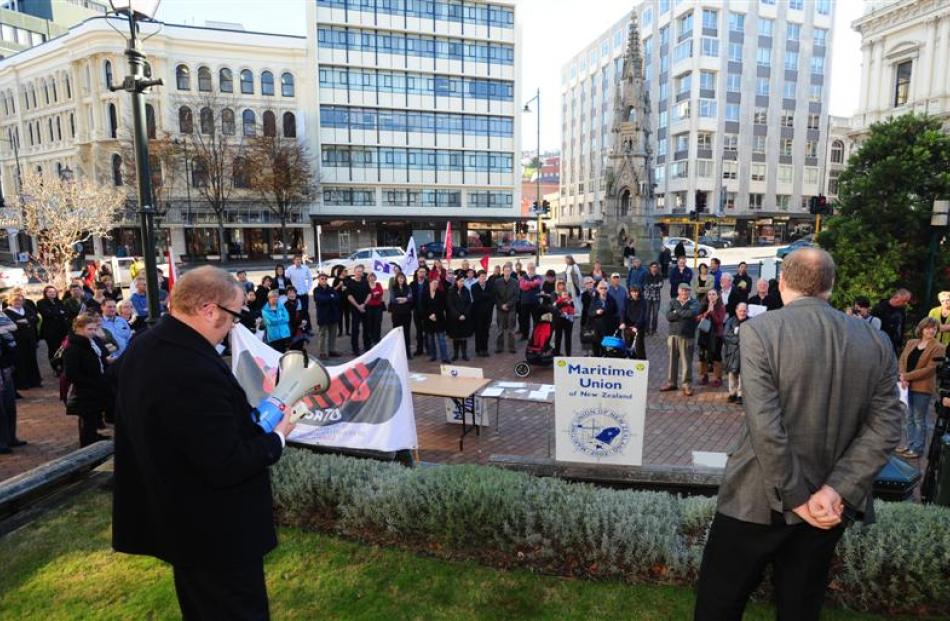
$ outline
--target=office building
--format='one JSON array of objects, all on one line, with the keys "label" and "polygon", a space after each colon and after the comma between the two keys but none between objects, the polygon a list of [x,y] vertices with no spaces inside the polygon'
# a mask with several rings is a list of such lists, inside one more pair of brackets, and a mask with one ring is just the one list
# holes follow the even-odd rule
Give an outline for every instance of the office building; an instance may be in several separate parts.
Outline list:
[{"label": "office building", "polygon": [[322,249],[328,253],[345,253],[360,246],[404,245],[412,235],[417,244],[442,238],[447,222],[451,221],[455,244],[493,246],[513,235],[521,204],[520,151],[521,100],[518,84],[520,54],[514,1],[440,0],[421,2],[399,0],[371,3],[354,0],[318,0],[308,5],[309,52],[319,84],[316,151],[320,165],[321,196],[312,211],[314,222],[320,225]]},{"label": "office building", "polygon": [[109,3],[105,0],[0,0],[0,58],[41,44],[51,38],[65,33],[70,27],[88,18],[105,14]]},{"label": "office building", "polygon": [[[819,193],[827,139],[828,102],[834,4],[831,0],[645,0],[634,9],[639,22],[645,76],[650,96],[650,147],[653,155],[655,214],[660,222],[696,212],[722,215],[723,231],[732,230],[743,241],[783,240],[798,223],[808,220],[808,200]],[[570,239],[585,236],[590,226],[601,221],[606,187],[606,156],[611,146],[610,128],[613,99],[622,69],[626,32],[632,14],[627,14],[588,45],[565,66],[562,73],[562,211]],[[681,232],[680,225],[666,224],[667,233]]]}]

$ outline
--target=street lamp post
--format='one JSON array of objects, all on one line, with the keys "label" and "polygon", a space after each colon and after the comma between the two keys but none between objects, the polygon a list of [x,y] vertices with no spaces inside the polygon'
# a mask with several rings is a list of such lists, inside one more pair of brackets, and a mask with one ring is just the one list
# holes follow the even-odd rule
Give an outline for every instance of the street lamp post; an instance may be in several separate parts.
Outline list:
[{"label": "street lamp post", "polygon": [[137,35],[137,18],[152,19],[157,11],[160,0],[110,0],[114,11],[118,14],[125,14],[128,18],[130,33],[126,55],[128,59],[129,71],[120,86],[112,87],[114,91],[123,90],[131,94],[133,125],[133,134],[141,220],[141,229],[149,314],[146,322],[152,326],[158,319],[160,311],[154,228],[155,211],[148,153],[148,144],[144,94],[149,87],[163,85],[162,79],[146,79],[144,75],[145,55],[141,50],[141,43]]},{"label": "street lamp post", "polygon": [[931,221],[931,233],[929,246],[928,261],[926,273],[925,292],[924,303],[929,305],[933,291],[933,287],[935,264],[935,260],[937,255],[939,238],[942,231],[946,230],[950,216],[950,201],[946,200],[936,200],[933,205],[933,209]]},{"label": "street lamp post", "polygon": [[541,213],[542,203],[540,185],[541,170],[540,147],[540,89],[538,88],[535,96],[525,103],[523,111],[526,113],[531,113],[530,103],[536,102],[537,146],[537,151],[538,167],[536,173],[536,203],[535,208],[537,220],[537,233],[536,264],[540,268],[541,254],[542,226],[541,219]]}]

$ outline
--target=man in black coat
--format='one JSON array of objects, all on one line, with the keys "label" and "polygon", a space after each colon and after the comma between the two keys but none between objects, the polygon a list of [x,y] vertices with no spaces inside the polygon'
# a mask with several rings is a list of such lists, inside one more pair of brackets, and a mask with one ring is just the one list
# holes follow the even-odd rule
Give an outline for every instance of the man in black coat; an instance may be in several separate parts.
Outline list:
[{"label": "man in black coat", "polygon": [[881,320],[881,329],[888,337],[893,347],[895,355],[899,357],[902,351],[902,345],[906,321],[906,307],[913,296],[908,290],[900,288],[888,299],[883,299],[872,309],[871,314]]},{"label": "man in black coat", "polygon": [[286,435],[294,428],[286,416],[272,433],[265,433],[253,422],[247,396],[215,349],[239,320],[245,292],[227,272],[207,265],[188,272],[175,285],[171,298],[171,312],[153,328],[137,336],[121,359],[117,379],[113,545],[116,551],[157,557],[171,564],[180,606],[184,619],[268,619],[268,604],[263,571],[263,556],[277,545],[268,467],[280,459]]}]

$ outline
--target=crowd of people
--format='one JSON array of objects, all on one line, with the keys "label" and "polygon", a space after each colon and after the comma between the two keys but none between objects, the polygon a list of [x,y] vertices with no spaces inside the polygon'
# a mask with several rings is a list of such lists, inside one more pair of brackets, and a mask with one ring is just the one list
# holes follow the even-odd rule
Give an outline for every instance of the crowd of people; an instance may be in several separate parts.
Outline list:
[{"label": "crowd of people", "polygon": [[[257,284],[250,282],[245,271],[235,273],[245,295],[245,305],[234,318],[278,351],[305,348],[313,338],[319,359],[342,357],[338,343],[348,338],[352,356],[362,355],[382,339],[386,314],[392,327],[402,327],[407,357],[421,356],[446,363],[491,355],[490,332],[495,325],[494,353],[517,353],[518,342],[527,342],[539,320],[552,322],[551,355],[573,355],[578,341],[582,355],[614,355],[603,347],[604,337],[621,337],[625,347],[621,355],[635,359],[647,359],[647,339],[656,335],[661,311],[668,324],[665,392],[678,390],[691,397],[697,385],[716,391],[725,385],[729,403],[743,403],[740,327],[753,316],[783,308],[776,280],[753,279],[743,261],[732,274],[724,271],[718,258],[691,270],[684,256],[664,257],[645,266],[632,248],[625,249],[626,273],[606,273],[598,261],[585,276],[571,255],[565,256],[562,270],[539,272],[533,262],[507,262],[488,271],[463,259],[455,270],[438,259],[421,262],[414,274],[404,274],[395,266],[386,287],[361,265],[314,275],[298,255],[289,267],[279,264]],[[92,278],[74,279],[64,293],[47,285],[36,304],[17,289],[7,294],[0,320],[0,400],[5,424],[0,425],[0,454],[22,444],[15,431],[15,400],[19,393],[42,384],[36,353],[39,340],[46,342],[49,366],[60,375],[60,393],[68,413],[78,415],[81,445],[95,442],[110,417],[103,388],[110,366],[123,354],[132,338],[146,328],[149,309],[145,280],[140,271],[126,300],[105,265]],[[875,305],[859,296],[845,312],[883,332],[895,350],[909,407],[903,456],[916,457],[923,452],[924,422],[934,394],[935,361],[950,343],[950,292],[940,292],[938,305],[917,327],[915,338],[903,346],[909,292],[901,289]],[[167,312],[168,282],[159,269],[160,313]],[[663,288],[669,286],[669,301],[663,306]]]}]

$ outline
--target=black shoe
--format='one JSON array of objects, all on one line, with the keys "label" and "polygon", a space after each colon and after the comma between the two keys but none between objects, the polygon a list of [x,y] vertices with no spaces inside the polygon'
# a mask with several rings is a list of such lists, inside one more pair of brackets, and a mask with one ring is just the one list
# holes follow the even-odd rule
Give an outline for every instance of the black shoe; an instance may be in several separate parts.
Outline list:
[{"label": "black shoe", "polygon": [[517,353],[516,349],[512,348],[510,350],[509,348],[509,353]]},{"label": "black shoe", "polygon": [[436,357],[430,357],[429,360],[431,362],[437,361],[439,359]]},{"label": "black shoe", "polygon": [[416,350],[413,355],[418,356],[424,355],[425,352],[422,350]]},{"label": "black shoe", "polygon": [[13,452],[12,449],[8,448],[0,448],[0,454],[9,454]]},{"label": "black shoe", "polygon": [[729,403],[733,403],[736,401],[737,397],[736,395],[732,395],[730,394],[727,399],[727,400]]},{"label": "black shoe", "polygon": [[16,391],[15,394],[15,399],[22,399],[24,398],[22,394],[21,395],[19,391]]},{"label": "black shoe", "polygon": [[10,443],[11,448],[12,447],[19,447],[27,445],[28,443],[29,442],[17,439]]},{"label": "black shoe", "polygon": [[489,353],[487,352],[481,352],[477,354],[480,357],[489,357]]},{"label": "black shoe", "polygon": [[736,399],[734,403],[738,405],[742,405],[743,404],[743,400],[741,396],[740,397],[736,397]]},{"label": "black shoe", "polygon": [[464,354],[460,357],[465,361],[469,361],[469,358],[467,354]]},{"label": "black shoe", "polygon": [[96,434],[96,440],[99,441],[106,441],[111,440],[113,439],[109,436],[101,434]]},{"label": "black shoe", "polygon": [[454,354],[451,361],[453,362],[458,360],[459,358],[458,354]]},{"label": "black shoe", "polygon": [[503,349],[501,348],[496,348],[495,353],[498,354],[503,353]]}]

